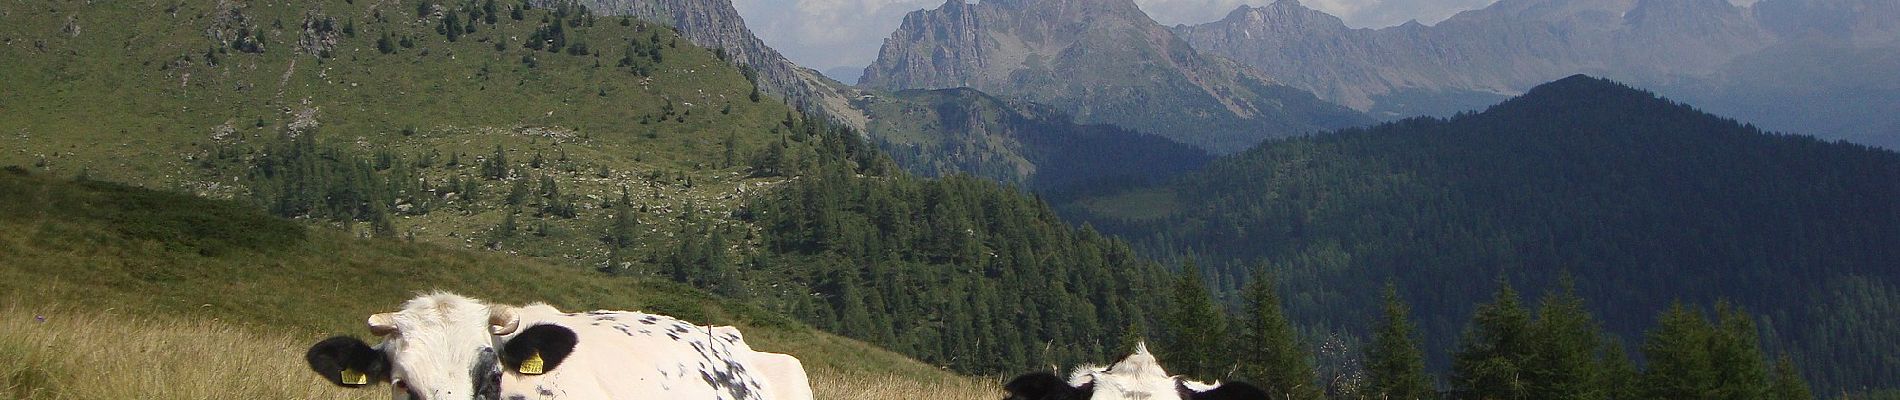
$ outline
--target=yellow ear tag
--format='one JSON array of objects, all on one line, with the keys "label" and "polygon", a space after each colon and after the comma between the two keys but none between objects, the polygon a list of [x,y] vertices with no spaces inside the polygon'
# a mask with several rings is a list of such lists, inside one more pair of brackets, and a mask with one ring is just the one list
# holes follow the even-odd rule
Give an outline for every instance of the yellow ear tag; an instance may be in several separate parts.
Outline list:
[{"label": "yellow ear tag", "polygon": [[340,373],[340,381],[345,384],[354,385],[368,385],[368,378],[366,374],[352,369],[345,368]]},{"label": "yellow ear tag", "polygon": [[544,373],[544,361],[538,351],[533,353],[519,365],[518,372],[527,375],[539,375]]}]

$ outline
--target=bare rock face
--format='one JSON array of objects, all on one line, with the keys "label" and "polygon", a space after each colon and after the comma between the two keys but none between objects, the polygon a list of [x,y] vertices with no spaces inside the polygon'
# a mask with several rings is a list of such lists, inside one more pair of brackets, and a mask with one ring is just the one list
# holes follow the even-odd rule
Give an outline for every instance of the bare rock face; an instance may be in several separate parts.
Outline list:
[{"label": "bare rock face", "polygon": [[881,48],[878,61],[866,68],[859,85],[889,90],[971,87],[993,95],[1051,105],[1085,123],[1110,123],[1220,153],[1238,151],[1269,137],[1291,135],[1360,124],[1369,120],[1358,113],[1320,100],[1306,92],[1281,85],[1257,71],[1222,58],[1204,55],[1151,19],[1130,0],[987,0],[973,5],[962,0],[949,0],[937,9],[912,12]]},{"label": "bare rock face", "polygon": [[1398,100],[1399,94],[1437,93],[1447,96],[1506,96],[1544,82],[1583,72],[1625,79],[1661,80],[1709,74],[1728,59],[1764,48],[1771,40],[1744,10],[1723,0],[1504,0],[1483,9],[1463,12],[1434,27],[1413,23],[1382,29],[1349,29],[1336,18],[1290,0],[1282,0],[1265,7],[1242,7],[1220,21],[1194,26],[1179,26],[1174,29],[1198,48],[1246,63],[1299,88],[1313,91],[1325,99],[1363,110],[1385,109],[1398,116],[1443,113],[1379,103]]}]

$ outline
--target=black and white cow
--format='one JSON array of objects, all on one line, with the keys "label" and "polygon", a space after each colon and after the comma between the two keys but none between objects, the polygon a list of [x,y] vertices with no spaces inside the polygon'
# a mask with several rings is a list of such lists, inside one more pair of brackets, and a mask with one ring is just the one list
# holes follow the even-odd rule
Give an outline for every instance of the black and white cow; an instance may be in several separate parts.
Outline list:
[{"label": "black and white cow", "polygon": [[1264,390],[1242,382],[1215,383],[1211,384],[1192,381],[1168,375],[1162,368],[1144,344],[1137,346],[1136,352],[1107,368],[1085,366],[1075,369],[1066,381],[1051,373],[1043,372],[1022,375],[1008,382],[1004,388],[1011,395],[1004,400],[1265,400],[1270,398]]},{"label": "black and white cow", "polygon": [[434,293],[407,301],[399,312],[375,314],[368,318],[370,332],[385,339],[373,347],[353,337],[337,336],[313,345],[305,355],[313,371],[338,386],[357,388],[388,381],[397,400],[633,399],[810,400],[813,395],[801,363],[790,355],[752,351],[735,328],[699,326],[661,315],[619,311],[564,313],[543,303],[520,307],[490,304],[448,293]]}]

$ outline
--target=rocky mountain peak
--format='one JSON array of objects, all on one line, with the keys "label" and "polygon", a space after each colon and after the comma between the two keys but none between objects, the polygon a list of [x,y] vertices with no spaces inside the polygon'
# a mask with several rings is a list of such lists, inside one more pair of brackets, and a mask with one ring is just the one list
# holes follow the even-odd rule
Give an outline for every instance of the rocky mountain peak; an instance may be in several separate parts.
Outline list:
[{"label": "rocky mountain peak", "polygon": [[1218,152],[1239,150],[1269,136],[1303,133],[1364,121],[1349,110],[1322,102],[1298,90],[1279,85],[1262,73],[1222,58],[1206,56],[1141,11],[1132,0],[987,0],[973,4],[952,0],[937,9],[913,11],[884,43],[877,61],[865,69],[860,85],[891,90],[972,87],[1000,97],[1050,104],[1086,123],[1107,123],[1165,137]]}]

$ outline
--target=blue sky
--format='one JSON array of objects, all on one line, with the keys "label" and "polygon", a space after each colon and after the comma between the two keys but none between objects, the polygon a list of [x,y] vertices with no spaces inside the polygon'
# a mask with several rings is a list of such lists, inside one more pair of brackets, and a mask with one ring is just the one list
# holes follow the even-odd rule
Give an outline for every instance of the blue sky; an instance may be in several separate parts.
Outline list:
[{"label": "blue sky", "polygon": [[[732,0],[753,31],[770,45],[801,65],[823,71],[844,67],[861,68],[874,60],[884,38],[897,28],[906,12],[941,6],[945,0]],[[1382,27],[1400,24],[1413,18],[1429,24],[1438,22],[1460,11],[1482,7],[1494,0],[1301,0],[1304,5],[1341,17],[1348,25],[1355,27]],[[1134,0],[1153,17],[1164,25],[1204,23],[1218,19],[1241,5],[1264,5],[1274,0]],[[841,78],[853,84],[854,75]]]}]

